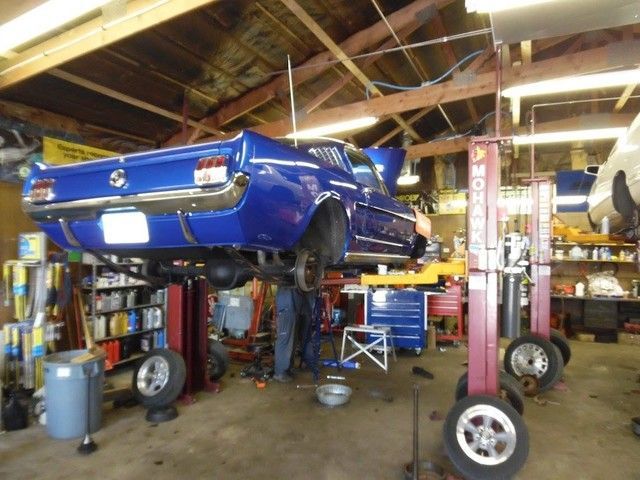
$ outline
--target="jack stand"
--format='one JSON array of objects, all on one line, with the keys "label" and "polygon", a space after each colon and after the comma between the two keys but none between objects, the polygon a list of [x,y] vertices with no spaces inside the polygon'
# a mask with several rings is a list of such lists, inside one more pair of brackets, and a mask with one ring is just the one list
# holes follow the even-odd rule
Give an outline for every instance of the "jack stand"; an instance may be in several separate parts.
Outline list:
[{"label": "jack stand", "polygon": [[178,417],[178,412],[176,407],[172,405],[167,406],[153,407],[148,409],[145,418],[148,422],[153,423],[160,423],[169,421],[173,420]]}]

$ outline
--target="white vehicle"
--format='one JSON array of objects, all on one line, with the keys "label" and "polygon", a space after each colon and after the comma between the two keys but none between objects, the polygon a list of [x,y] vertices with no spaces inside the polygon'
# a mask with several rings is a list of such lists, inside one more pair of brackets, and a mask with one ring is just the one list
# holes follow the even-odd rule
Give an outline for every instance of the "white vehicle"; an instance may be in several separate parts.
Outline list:
[{"label": "white vehicle", "polygon": [[588,213],[590,222],[594,228],[600,225],[605,217],[608,217],[611,233],[625,233],[630,239],[638,236],[640,196],[640,114],[634,120],[624,135],[618,139],[607,160],[597,171],[597,177],[588,198],[589,209]]}]

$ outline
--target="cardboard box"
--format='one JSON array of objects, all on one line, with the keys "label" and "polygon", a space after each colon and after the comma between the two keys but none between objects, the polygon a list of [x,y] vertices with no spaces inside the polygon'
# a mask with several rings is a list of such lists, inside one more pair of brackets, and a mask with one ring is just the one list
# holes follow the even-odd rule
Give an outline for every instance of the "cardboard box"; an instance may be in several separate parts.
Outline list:
[{"label": "cardboard box", "polygon": [[640,334],[634,334],[626,332],[618,332],[618,343],[623,344],[640,346]]},{"label": "cardboard box", "polygon": [[595,334],[585,333],[576,333],[576,339],[583,342],[595,342]]}]

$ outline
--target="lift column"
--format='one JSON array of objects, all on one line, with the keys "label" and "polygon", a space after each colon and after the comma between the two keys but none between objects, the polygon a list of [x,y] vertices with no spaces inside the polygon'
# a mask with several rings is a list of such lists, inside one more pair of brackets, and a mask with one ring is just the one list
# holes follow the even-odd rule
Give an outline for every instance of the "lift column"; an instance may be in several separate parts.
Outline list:
[{"label": "lift column", "polygon": [[499,340],[497,298],[498,275],[497,268],[498,218],[499,166],[499,141],[495,139],[474,138],[469,145],[469,163],[468,167],[469,189],[467,237],[468,259],[468,309],[469,313],[468,342],[468,395],[498,395],[498,344]]},{"label": "lift column", "polygon": [[548,340],[550,336],[550,284],[551,268],[550,264],[552,225],[551,184],[548,179],[531,179],[532,206],[531,227],[531,253],[530,257],[532,285],[530,291],[531,299],[530,303],[531,327],[531,332]]}]

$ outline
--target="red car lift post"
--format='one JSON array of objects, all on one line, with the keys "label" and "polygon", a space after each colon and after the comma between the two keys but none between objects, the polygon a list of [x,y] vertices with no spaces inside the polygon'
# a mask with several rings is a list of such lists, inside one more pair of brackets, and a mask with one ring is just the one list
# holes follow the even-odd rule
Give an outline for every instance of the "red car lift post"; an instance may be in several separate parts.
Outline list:
[{"label": "red car lift post", "polygon": [[499,139],[475,138],[469,143],[469,191],[467,229],[468,267],[468,310],[469,314],[468,337],[468,395],[498,395],[498,343],[499,339],[497,298],[498,294],[497,252],[498,236],[498,201],[500,166],[498,150]]},{"label": "red car lift post", "polygon": [[532,199],[531,244],[531,253],[530,257],[531,269],[531,278],[533,282],[530,289],[530,326],[531,332],[548,340],[550,339],[550,279],[551,273],[550,258],[552,229],[551,184],[549,179],[535,178],[530,180]]},{"label": "red car lift post", "polygon": [[220,388],[219,384],[211,381],[207,373],[208,345],[207,325],[208,315],[208,289],[206,280],[201,278],[195,279],[189,278],[182,283],[168,286],[167,309],[167,330],[168,348],[182,355],[186,366],[186,379],[182,397],[184,403],[189,404],[195,401],[194,393],[202,390],[217,393]]}]

